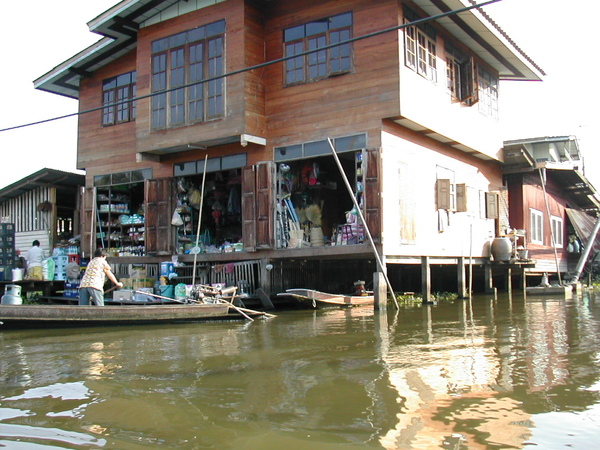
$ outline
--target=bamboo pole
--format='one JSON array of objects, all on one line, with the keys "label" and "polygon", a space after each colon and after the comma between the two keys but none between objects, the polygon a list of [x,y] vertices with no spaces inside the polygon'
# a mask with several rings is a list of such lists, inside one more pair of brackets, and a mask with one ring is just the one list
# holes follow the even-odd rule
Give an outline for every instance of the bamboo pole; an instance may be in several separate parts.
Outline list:
[{"label": "bamboo pole", "polygon": [[376,247],[364,216],[348,180],[333,144],[329,136],[327,139],[338,168],[358,214],[363,225],[374,254],[378,265],[378,269],[383,275],[385,279],[389,292],[393,299],[397,310],[400,308],[395,297],[394,292],[386,272],[384,269],[383,264]]},{"label": "bamboo pole", "polygon": [[204,163],[202,183],[201,190],[201,198],[200,202],[198,222],[197,229],[194,255],[193,272],[192,281],[192,285],[195,285],[196,271],[197,256],[199,249],[199,238],[201,227],[201,222],[203,206],[204,193],[208,154],[205,155]]}]

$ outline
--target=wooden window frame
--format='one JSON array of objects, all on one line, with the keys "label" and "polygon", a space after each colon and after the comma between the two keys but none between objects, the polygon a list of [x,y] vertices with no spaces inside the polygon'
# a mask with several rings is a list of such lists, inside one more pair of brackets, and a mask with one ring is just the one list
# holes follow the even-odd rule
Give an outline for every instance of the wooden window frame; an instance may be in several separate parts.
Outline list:
[{"label": "wooden window frame", "polygon": [[[419,25],[409,25],[404,28],[404,45],[405,65],[409,68],[425,78],[435,83],[438,81],[437,70],[437,34],[433,28],[427,24],[421,24]],[[413,21],[419,18],[416,14],[406,7],[404,23],[409,24]]]},{"label": "wooden window frame", "polygon": [[[151,61],[152,93],[151,120],[153,131],[199,123],[224,117],[225,111],[224,78],[218,78],[202,83],[192,84],[198,81],[223,75],[225,67],[225,25],[223,20],[156,41],[157,49],[152,52]],[[215,25],[222,27],[223,31],[210,33],[204,31]]]},{"label": "wooden window frame", "polygon": [[136,102],[126,100],[132,100],[137,96],[136,77],[136,71],[132,71],[120,75],[103,80],[102,97],[103,108],[102,111],[102,126],[109,126],[134,121],[136,117]]},{"label": "wooden window frame", "polygon": [[[322,47],[344,41],[352,38],[353,18],[352,13],[343,13],[284,30],[283,45],[283,54],[287,58],[284,64],[284,86],[292,86],[320,80],[339,75],[351,73],[353,69],[353,47],[351,43],[344,44],[326,49],[318,50]],[[349,14],[349,25],[335,26],[335,19]],[[310,27],[315,24],[321,24],[322,31],[318,33],[310,31]],[[310,51],[310,53],[296,57],[294,55],[303,53]],[[295,33],[292,39],[292,29]],[[289,30],[290,38],[286,35]]]},{"label": "wooden window frame", "polygon": [[499,119],[498,94],[499,79],[488,70],[481,66],[478,66],[477,70],[478,88],[479,112],[488,117]]},{"label": "wooden window frame", "polygon": [[564,244],[564,223],[563,219],[557,216],[551,215],[550,218],[553,240],[553,244],[555,248],[563,248]]},{"label": "wooden window frame", "polygon": [[540,245],[544,245],[544,233],[543,214],[541,211],[531,208],[530,209],[529,233],[530,239],[530,243]]}]

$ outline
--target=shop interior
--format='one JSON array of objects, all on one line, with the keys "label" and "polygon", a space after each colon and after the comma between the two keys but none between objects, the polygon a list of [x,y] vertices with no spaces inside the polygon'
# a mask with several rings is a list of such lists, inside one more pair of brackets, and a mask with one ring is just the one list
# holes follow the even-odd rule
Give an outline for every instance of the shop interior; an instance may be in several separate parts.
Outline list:
[{"label": "shop interior", "polygon": [[97,188],[96,204],[97,222],[97,247],[106,249],[110,256],[143,256],[145,252],[144,234],[145,230],[144,193],[144,182],[139,182],[119,185],[115,185]]},{"label": "shop interior", "polygon": [[[195,246],[198,232],[198,223],[200,218],[200,228],[199,243],[203,252],[226,252],[242,250],[241,168],[231,170],[214,172],[206,174],[204,190],[205,194],[203,200],[200,191],[202,187],[202,174],[177,178],[177,205],[172,223],[177,227],[177,245],[178,253],[186,253]],[[202,215],[201,220],[198,213],[202,202]]]},{"label": "shop interior", "polygon": [[[276,242],[277,248],[287,248],[316,247],[326,245],[346,245],[362,243],[364,239],[364,230],[335,160],[331,155],[277,164],[277,229]],[[338,155],[347,178],[353,190],[353,194],[362,208],[363,198],[363,181],[362,152],[347,152]]]}]

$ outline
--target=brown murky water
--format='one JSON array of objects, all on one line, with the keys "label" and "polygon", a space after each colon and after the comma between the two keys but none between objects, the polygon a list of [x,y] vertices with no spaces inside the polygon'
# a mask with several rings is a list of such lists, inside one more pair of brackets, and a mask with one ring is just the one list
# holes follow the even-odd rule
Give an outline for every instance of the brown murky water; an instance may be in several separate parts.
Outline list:
[{"label": "brown murky water", "polygon": [[369,309],[279,312],[275,319],[250,323],[227,322],[180,325],[21,331],[0,330],[0,447],[19,449],[46,448],[190,448],[282,449],[385,448],[389,449],[592,448],[600,436],[600,298],[587,295],[567,300],[512,297],[484,298],[388,311],[388,315],[375,314]]}]

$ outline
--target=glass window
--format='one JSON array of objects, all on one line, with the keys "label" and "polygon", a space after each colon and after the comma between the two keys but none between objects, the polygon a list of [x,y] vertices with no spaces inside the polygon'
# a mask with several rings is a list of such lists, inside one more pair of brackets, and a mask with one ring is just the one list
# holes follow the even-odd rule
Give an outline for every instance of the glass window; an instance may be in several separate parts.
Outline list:
[{"label": "glass window", "polygon": [[[405,65],[419,74],[432,81],[437,83],[437,55],[436,46],[437,34],[434,28],[427,23],[416,25],[409,25],[404,28],[404,45]],[[405,6],[404,13],[405,25],[421,18],[415,13]]]},{"label": "glass window", "polygon": [[134,71],[110,78],[103,81],[103,91],[102,96],[103,100],[102,119],[102,125],[107,126],[132,121],[136,118],[136,108],[134,99],[136,95],[136,72]]},{"label": "glass window", "polygon": [[107,186],[124,184],[128,184],[141,181],[152,178],[152,169],[147,168],[137,170],[94,176],[94,186]]},{"label": "glass window", "polygon": [[303,149],[302,145],[293,145],[291,146],[280,147],[275,149],[275,161],[282,161],[302,158],[303,154]]},{"label": "glass window", "polygon": [[311,142],[304,144],[304,156],[307,157],[318,156],[322,155],[331,154],[331,148],[327,140],[322,141]]},{"label": "glass window", "polygon": [[[220,171],[221,169],[221,158],[208,158],[206,162],[206,172],[211,172]],[[204,160],[198,160],[197,163],[197,173],[203,173],[204,171]]]},{"label": "glass window", "polygon": [[564,236],[563,222],[562,218],[555,216],[551,216],[551,224],[553,236],[552,236],[555,247],[559,248],[563,247]]},{"label": "glass window", "polygon": [[284,55],[291,58],[285,60],[285,84],[290,85],[308,82],[326,78],[330,76],[350,72],[352,68],[352,47],[350,43],[344,44],[327,49],[318,50],[329,45],[345,41],[352,37],[352,13],[345,13],[339,15],[321,19],[309,23],[284,30]]},{"label": "glass window", "polygon": [[[156,94],[152,98],[152,128],[156,130],[224,117],[224,78],[218,78],[202,83],[204,79],[218,77],[224,74],[224,43],[225,21],[221,21],[200,27],[163,39],[154,41],[152,45],[152,92]],[[164,95],[159,93],[165,91]]]},{"label": "glass window", "polygon": [[496,119],[499,117],[498,110],[498,90],[499,82],[498,78],[483,67],[479,66],[478,69],[479,111],[486,116]]},{"label": "glass window", "polygon": [[238,168],[245,167],[247,163],[247,156],[246,152],[241,154],[222,156],[221,166],[222,170],[228,170]]},{"label": "glass window", "polygon": [[543,245],[543,216],[542,212],[534,209],[530,209],[530,232],[529,232],[531,243]]}]

